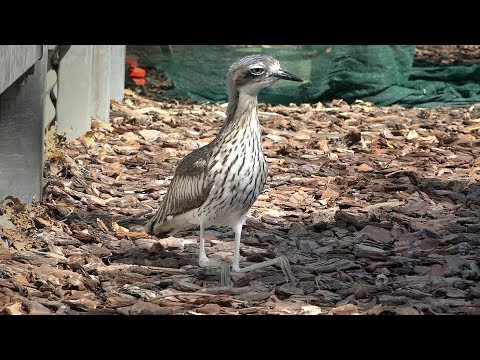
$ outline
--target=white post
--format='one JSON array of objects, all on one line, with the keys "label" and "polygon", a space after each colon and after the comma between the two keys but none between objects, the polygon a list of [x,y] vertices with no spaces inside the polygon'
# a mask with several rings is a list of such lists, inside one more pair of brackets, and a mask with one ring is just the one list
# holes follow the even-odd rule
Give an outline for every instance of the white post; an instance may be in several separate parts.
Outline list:
[{"label": "white post", "polygon": [[75,139],[83,133],[90,130],[91,110],[92,88],[92,75],[94,46],[90,45],[72,45],[68,51],[60,62],[58,74],[57,122],[57,133],[66,136],[67,140]]},{"label": "white post", "polygon": [[110,98],[119,102],[123,100],[124,95],[125,79],[125,67],[126,45],[111,45],[111,65],[110,88]]},{"label": "white post", "polygon": [[92,102],[91,115],[97,119],[107,122],[109,121],[110,101],[110,85],[111,63],[111,45],[94,45],[93,64],[92,91]]},{"label": "white post", "polygon": [[[46,89],[47,47],[40,45],[20,45],[16,46],[0,46],[0,71],[4,87],[6,83],[8,88],[0,88],[0,202],[8,195],[19,198],[23,203],[41,199],[42,191],[44,125],[44,112]],[[33,55],[33,64],[30,68],[30,61]]]}]

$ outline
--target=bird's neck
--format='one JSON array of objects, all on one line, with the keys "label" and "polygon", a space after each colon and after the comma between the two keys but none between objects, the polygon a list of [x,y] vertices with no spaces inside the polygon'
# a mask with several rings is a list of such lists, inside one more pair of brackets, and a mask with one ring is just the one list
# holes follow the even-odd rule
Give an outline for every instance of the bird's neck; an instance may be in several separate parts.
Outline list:
[{"label": "bird's neck", "polygon": [[242,129],[251,132],[260,133],[260,125],[258,120],[257,109],[258,102],[256,95],[252,95],[242,92],[230,93],[226,116],[227,115],[225,122],[219,134],[219,135],[226,135],[227,133],[236,132],[240,133]]}]

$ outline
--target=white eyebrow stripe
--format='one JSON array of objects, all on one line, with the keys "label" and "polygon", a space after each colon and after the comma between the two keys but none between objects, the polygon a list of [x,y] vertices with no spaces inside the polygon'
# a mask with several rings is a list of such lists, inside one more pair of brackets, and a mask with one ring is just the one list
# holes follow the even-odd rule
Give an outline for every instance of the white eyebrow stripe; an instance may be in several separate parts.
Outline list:
[{"label": "white eyebrow stripe", "polygon": [[280,70],[280,66],[278,63],[276,64],[271,67],[271,71],[275,72],[279,70]]}]

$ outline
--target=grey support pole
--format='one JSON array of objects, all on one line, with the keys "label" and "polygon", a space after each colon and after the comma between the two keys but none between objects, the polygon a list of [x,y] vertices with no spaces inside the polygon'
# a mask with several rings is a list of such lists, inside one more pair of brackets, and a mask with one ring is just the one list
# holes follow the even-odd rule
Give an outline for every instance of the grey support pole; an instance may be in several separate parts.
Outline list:
[{"label": "grey support pole", "polygon": [[119,102],[123,101],[124,96],[125,80],[125,69],[126,45],[111,45],[111,62],[110,85],[110,99],[115,100]]},{"label": "grey support pole", "polygon": [[94,46],[90,45],[72,45],[59,64],[58,78],[57,123],[57,134],[65,136],[68,141],[76,138],[86,131],[90,130],[91,108],[92,90],[92,73]]},{"label": "grey support pole", "polygon": [[41,199],[43,163],[44,113],[46,82],[47,56],[47,48],[41,45],[0,46],[0,75],[3,80],[3,86],[11,82],[6,89],[0,87],[0,202],[8,195],[12,195],[25,202]]},{"label": "grey support pole", "polygon": [[95,45],[94,48],[93,60],[92,95],[93,96],[92,101],[91,115],[96,119],[107,122],[109,121],[110,101],[110,96],[111,92],[110,87],[111,70],[112,60],[112,45]]}]

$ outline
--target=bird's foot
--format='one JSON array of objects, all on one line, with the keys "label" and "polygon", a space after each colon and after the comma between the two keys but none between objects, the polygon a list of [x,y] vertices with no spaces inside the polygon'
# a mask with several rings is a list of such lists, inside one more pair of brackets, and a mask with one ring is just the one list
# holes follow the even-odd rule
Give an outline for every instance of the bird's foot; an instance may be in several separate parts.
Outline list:
[{"label": "bird's foot", "polygon": [[298,281],[292,272],[290,264],[286,256],[282,255],[279,257],[262,262],[251,265],[244,268],[240,268],[237,266],[232,266],[232,272],[231,276],[235,278],[240,277],[245,273],[263,268],[274,265],[279,265],[287,279],[287,281],[295,285],[299,282]]},{"label": "bird's foot", "polygon": [[227,286],[231,284],[230,267],[231,266],[227,263],[222,261],[218,261],[212,260],[207,257],[202,257],[202,255],[199,259],[199,266],[202,267],[212,267],[219,268],[220,270],[220,285],[223,286]]},{"label": "bird's foot", "polygon": [[233,263],[235,264],[232,264],[231,279],[235,282],[242,278],[246,275],[246,272],[242,271],[242,269],[238,266],[240,265]]},{"label": "bird's foot", "polygon": [[283,255],[280,256],[275,259],[279,259],[279,264],[283,272],[287,279],[292,285],[296,285],[298,284],[298,280],[297,279],[294,275],[287,257]]},{"label": "bird's foot", "polygon": [[219,266],[219,262],[212,260],[205,256],[200,256],[199,259],[199,266],[202,267],[217,267]]}]

